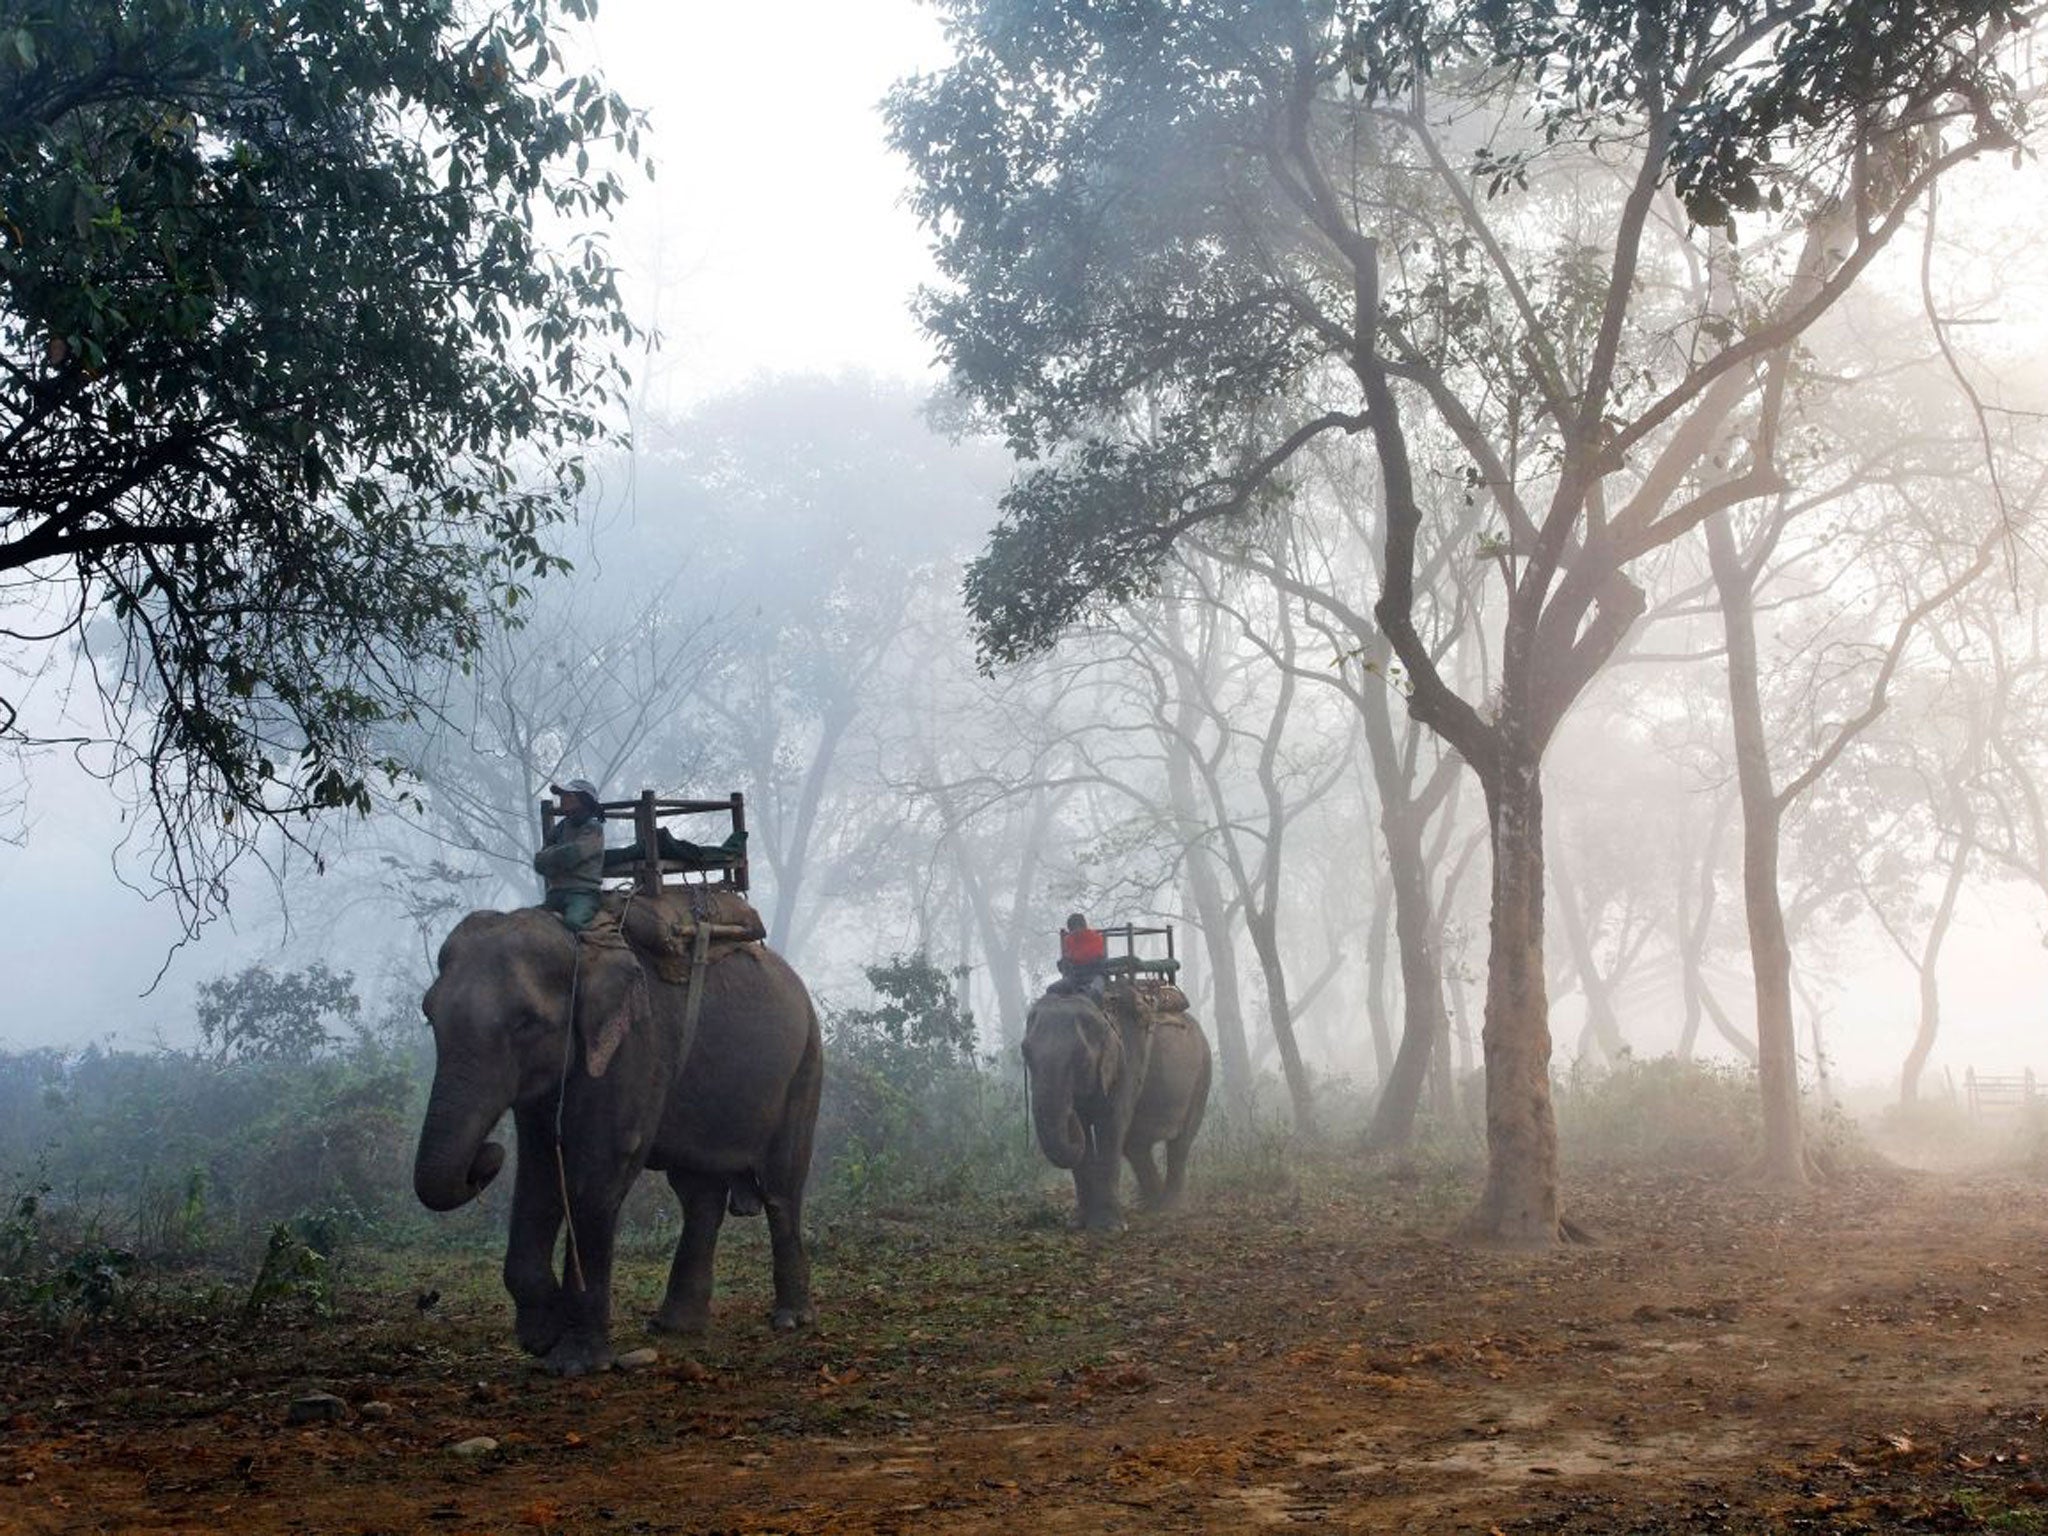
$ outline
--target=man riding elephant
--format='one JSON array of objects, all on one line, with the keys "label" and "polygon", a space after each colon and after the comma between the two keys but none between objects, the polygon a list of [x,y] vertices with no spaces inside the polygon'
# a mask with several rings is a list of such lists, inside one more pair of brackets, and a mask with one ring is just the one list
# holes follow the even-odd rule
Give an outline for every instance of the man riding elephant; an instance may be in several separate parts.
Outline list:
[{"label": "man riding elephant", "polygon": [[555,913],[572,932],[579,932],[593,921],[599,910],[605,851],[603,815],[597,787],[588,779],[573,778],[564,785],[549,786],[558,799],[559,818],[532,862],[536,871],[546,878],[545,909]]},{"label": "man riding elephant", "polygon": [[[1029,1010],[1022,1047],[1032,1118],[1040,1147],[1054,1166],[1072,1171],[1076,1192],[1075,1224],[1086,1230],[1113,1231],[1123,1227],[1119,1198],[1120,1160],[1129,1160],[1147,1209],[1171,1211],[1183,1201],[1189,1149],[1202,1121],[1211,1082],[1211,1051],[1177,987],[1123,980],[1111,986],[1099,997],[1057,983]],[[1166,1145],[1166,1172],[1162,1179],[1152,1148]]]},{"label": "man riding elephant", "polygon": [[1090,924],[1084,914],[1076,912],[1069,915],[1060,934],[1060,956],[1056,966],[1068,990],[1081,990],[1098,1000],[1102,997],[1107,957],[1106,936]]},{"label": "man riding elephant", "polygon": [[[717,1236],[728,1209],[766,1211],[772,1258],[775,1328],[799,1328],[813,1319],[801,1212],[824,1069],[819,1023],[805,986],[783,959],[761,943],[723,939],[679,973],[666,964],[673,952],[627,943],[592,943],[567,933],[558,917],[531,909],[468,914],[443,943],[423,1007],[435,1038],[435,1073],[415,1158],[414,1190],[428,1210],[451,1211],[476,1197],[506,1164],[505,1149],[490,1136],[509,1108],[518,1148],[504,1269],[519,1344],[557,1374],[579,1374],[609,1365],[613,1262],[620,1208],[642,1169],[664,1172],[681,1206],[682,1224],[665,1294],[650,1323],[656,1330],[700,1335],[710,1324]],[[651,928],[700,922],[683,892],[635,899]],[[559,1270],[555,1260],[565,1226],[570,1236]]]}]

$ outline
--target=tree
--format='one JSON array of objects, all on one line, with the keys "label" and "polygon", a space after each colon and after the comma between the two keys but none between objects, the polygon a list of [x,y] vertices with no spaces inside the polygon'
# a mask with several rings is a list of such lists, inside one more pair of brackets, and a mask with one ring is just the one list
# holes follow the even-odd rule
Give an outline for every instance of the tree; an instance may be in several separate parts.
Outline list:
[{"label": "tree", "polygon": [[414,666],[474,651],[485,619],[557,563],[540,536],[575,505],[586,445],[603,439],[625,375],[611,348],[634,340],[608,257],[592,234],[551,249],[538,227],[601,221],[621,198],[621,180],[591,158],[605,146],[637,159],[639,119],[595,78],[564,67],[557,18],[588,19],[593,0],[511,0],[478,16],[436,0],[0,0],[0,566],[20,613],[11,637],[36,648],[68,636],[82,641],[101,718],[77,723],[0,699],[0,736],[27,743],[81,730],[108,748],[107,771],[139,789],[158,825],[156,874],[196,924],[222,905],[219,872],[266,824],[290,827],[329,807],[369,808],[373,785],[400,767],[375,746],[375,724],[421,706]]},{"label": "tree", "polygon": [[261,964],[200,984],[197,1018],[206,1047],[219,1061],[260,1060],[301,1063],[321,1054],[334,1039],[327,1021],[345,1024],[356,1022],[362,1009],[350,972],[333,972],[321,961],[300,970],[276,973]]},{"label": "tree", "polygon": [[[1311,1076],[1298,1041],[1297,1023],[1306,995],[1289,973],[1281,941],[1289,829],[1341,781],[1350,744],[1345,733],[1313,728],[1313,700],[1302,699],[1302,644],[1290,603],[1275,592],[1269,611],[1254,611],[1255,590],[1235,600],[1223,590],[1224,570],[1183,554],[1175,593],[1153,611],[1133,610],[1126,626],[1133,640],[1133,691],[1160,740],[1176,834],[1192,865],[1209,858],[1229,883],[1228,916],[1241,916],[1263,980],[1271,1038],[1280,1059],[1297,1135],[1312,1140],[1319,1134]],[[1237,1108],[1249,1103],[1248,1063],[1230,1064],[1237,1042],[1225,1042],[1226,1086]],[[1183,628],[1176,598],[1191,597],[1195,624]],[[1181,802],[1180,774],[1186,774],[1200,809]],[[1318,990],[1336,968],[1334,959],[1309,990]]]},{"label": "tree", "polygon": [[[1629,568],[1725,509],[1784,486],[1774,434],[1757,426],[1797,338],[1866,272],[1940,176],[1989,149],[2015,149],[2022,117],[2006,44],[2021,13],[2001,0],[1903,0],[1874,9],[1819,0],[1458,4],[1416,0],[1215,0],[1172,8],[1083,6],[1067,0],[954,0],[952,67],[899,88],[890,105],[894,140],[912,162],[945,287],[928,298],[925,319],[954,375],[1028,461],[966,586],[990,664],[1051,643],[1077,615],[1148,588],[1173,544],[1202,523],[1284,508],[1290,464],[1320,439],[1365,439],[1383,483],[1383,584],[1374,614],[1402,671],[1411,712],[1457,751],[1484,789],[1493,858],[1486,1020],[1488,1180],[1468,1229],[1483,1239],[1540,1246],[1571,1234],[1559,1206],[1543,949],[1542,757],[1556,729],[1646,607]],[[1483,542],[1503,589],[1492,691],[1475,702],[1448,677],[1416,578],[1430,480],[1461,477],[1490,510]],[[1689,309],[1670,278],[1702,262],[1721,262],[1731,309]]]},{"label": "tree", "polygon": [[722,669],[704,690],[694,723],[730,772],[749,783],[750,857],[772,944],[786,953],[803,953],[837,881],[865,884],[896,814],[853,769],[867,741],[893,708],[885,671],[912,625],[919,589],[979,523],[997,482],[986,443],[950,444],[931,429],[919,391],[856,374],[768,379],[701,406],[674,429],[673,449],[645,471],[672,499],[672,555],[693,589],[717,594]]},{"label": "tree", "polygon": [[[513,902],[533,900],[541,886],[530,864],[540,835],[538,808],[550,785],[575,777],[590,777],[610,799],[627,799],[649,785],[680,793],[699,781],[705,752],[686,722],[725,655],[713,635],[715,620],[680,607],[677,576],[633,559],[641,551],[611,547],[631,574],[609,578],[602,590],[551,582],[523,611],[522,623],[493,625],[462,675],[451,678],[434,720],[393,740],[392,746],[420,787],[415,817],[459,878],[482,870]],[[441,904],[431,917],[437,927],[476,903],[465,879],[422,885],[416,875],[395,894]]]},{"label": "tree", "polygon": [[[1423,1089],[1434,1067],[1448,1096],[1448,1064],[1441,1055],[1449,1034],[1431,872],[1437,861],[1426,856],[1425,842],[1432,820],[1439,821],[1439,841],[1450,819],[1439,815],[1456,790],[1458,766],[1448,753],[1424,763],[1430,735],[1412,720],[1398,729],[1392,699],[1396,683],[1386,640],[1369,616],[1370,600],[1349,598],[1348,587],[1378,584],[1367,521],[1377,513],[1378,501],[1356,461],[1319,453],[1307,464],[1301,487],[1329,486],[1311,506],[1331,510],[1329,519],[1298,512],[1286,565],[1238,556],[1302,606],[1304,622],[1322,635],[1345,665],[1304,670],[1303,676],[1340,689],[1361,720],[1387,863],[1387,894],[1398,951],[1403,1020],[1399,1046],[1381,1065],[1381,1086],[1365,1145],[1377,1149],[1405,1147],[1412,1138]],[[1450,603],[1474,600],[1480,584],[1463,570],[1476,518],[1471,497],[1442,522],[1442,536],[1421,564],[1424,581],[1445,583]],[[1384,973],[1384,938],[1375,930],[1371,963],[1376,978]],[[1347,580],[1346,563],[1366,565],[1367,572]],[[1443,626],[1446,647],[1462,625]],[[1383,989],[1375,984],[1372,1002],[1377,1009]],[[1377,1052],[1384,1025],[1375,1017]]]}]

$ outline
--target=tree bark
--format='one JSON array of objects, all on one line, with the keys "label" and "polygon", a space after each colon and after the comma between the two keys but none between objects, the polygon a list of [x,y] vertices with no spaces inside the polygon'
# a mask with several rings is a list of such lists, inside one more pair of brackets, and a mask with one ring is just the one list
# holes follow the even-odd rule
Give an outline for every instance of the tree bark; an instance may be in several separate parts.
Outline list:
[{"label": "tree bark", "polygon": [[1940,1024],[1940,1001],[1938,981],[1938,959],[1951,924],[1973,843],[1967,812],[1964,835],[1958,837],[1956,851],[1950,862],[1943,894],[1930,924],[1918,966],[1920,1014],[1916,1036],[1903,1065],[1901,1076],[1901,1102],[1907,1106],[1917,1102],[1919,1082],[1937,1037]]},{"label": "tree bark", "polygon": [[1560,1218],[1556,1131],[1549,1076],[1551,1046],[1543,946],[1544,854],[1539,754],[1503,752],[1485,782],[1492,854],[1491,941],[1482,1037],[1489,1144],[1488,1177],[1479,1204],[1465,1225],[1469,1236],[1513,1246],[1550,1246],[1565,1236]]},{"label": "tree bark", "polygon": [[1434,941],[1435,923],[1422,847],[1422,818],[1411,806],[1382,799],[1382,830],[1389,856],[1395,925],[1403,999],[1403,1029],[1395,1058],[1364,1140],[1367,1148],[1377,1150],[1405,1147],[1412,1141],[1417,1111],[1438,1043],[1447,1037],[1448,1023]]},{"label": "tree bark", "polygon": [[1250,1113],[1253,1073],[1243,1020],[1235,946],[1221,881],[1203,837],[1204,823],[1197,811],[1189,742],[1193,739],[1195,707],[1184,691],[1176,703],[1176,731],[1165,735],[1167,779],[1178,836],[1184,849],[1190,891],[1206,949],[1214,1003],[1210,1023],[1214,1029],[1226,1101],[1234,1119],[1242,1120]]},{"label": "tree bark", "polygon": [[1285,972],[1277,940],[1276,925],[1270,913],[1248,914],[1247,927],[1263,973],[1267,992],[1269,1023],[1290,1097],[1296,1133],[1303,1140],[1314,1140],[1318,1135],[1311,1080],[1299,1047],[1293,1021]]},{"label": "tree bark", "polygon": [[1797,1064],[1797,1045],[1790,984],[1790,951],[1778,882],[1782,808],[1772,781],[1760,694],[1752,582],[1737,553],[1727,513],[1721,513],[1706,521],[1708,548],[1726,635],[1730,704],[1743,823],[1745,904],[1756,999],[1757,1065],[1762,1103],[1764,1145],[1754,1172],[1767,1183],[1796,1186],[1807,1181]]}]

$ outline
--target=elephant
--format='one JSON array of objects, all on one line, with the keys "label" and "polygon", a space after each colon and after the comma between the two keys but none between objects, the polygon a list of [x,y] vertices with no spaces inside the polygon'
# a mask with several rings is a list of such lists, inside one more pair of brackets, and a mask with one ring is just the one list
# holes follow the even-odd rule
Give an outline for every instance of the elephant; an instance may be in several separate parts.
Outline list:
[{"label": "elephant", "polygon": [[[772,1244],[775,1328],[792,1329],[814,1320],[800,1218],[823,1074],[822,1036],[810,996],[790,965],[763,945],[741,945],[706,966],[694,1039],[684,1039],[687,985],[664,981],[653,964],[625,946],[579,941],[549,912],[470,913],[445,940],[423,1006],[436,1040],[436,1070],[415,1159],[415,1194],[431,1211],[453,1210],[476,1196],[501,1169],[505,1150],[488,1136],[509,1107],[519,1146],[503,1278],[515,1304],[517,1342],[556,1374],[577,1375],[608,1366],[613,1245],[620,1206],[643,1167],[665,1173],[682,1207],[683,1222],[664,1298],[649,1325],[659,1331],[700,1335],[708,1325],[717,1234],[728,1205],[742,1215],[765,1208]],[[564,1275],[554,1267],[565,1192],[571,1238]]]},{"label": "elephant", "polygon": [[[1171,1211],[1182,1204],[1187,1159],[1206,1107],[1212,1072],[1210,1048],[1197,1023],[1183,1010],[1146,1007],[1133,986],[1113,983],[1098,1002],[1082,991],[1055,987],[1034,1004],[1028,1016],[1022,1050],[1035,1129],[1041,1149],[1056,1167],[1072,1170],[1076,1192],[1076,1224],[1086,1231],[1115,1231],[1123,1226],[1119,1203],[1120,1157],[1130,1160],[1144,1208]],[[1167,1143],[1167,1167],[1163,1180],[1152,1155],[1155,1142]]]}]

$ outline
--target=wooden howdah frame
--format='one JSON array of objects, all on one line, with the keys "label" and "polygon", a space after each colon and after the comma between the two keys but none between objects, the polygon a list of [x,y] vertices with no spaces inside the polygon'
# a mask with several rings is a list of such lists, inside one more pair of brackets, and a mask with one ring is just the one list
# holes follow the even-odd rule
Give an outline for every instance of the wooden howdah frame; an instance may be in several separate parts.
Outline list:
[{"label": "wooden howdah frame", "polygon": [[[635,799],[599,803],[606,820],[630,819],[642,857],[634,863],[606,871],[606,879],[630,878],[641,893],[658,894],[671,877],[683,884],[691,883],[691,875],[702,877],[697,883],[722,886],[744,894],[749,888],[748,858],[743,849],[731,864],[713,868],[700,868],[681,861],[660,858],[658,848],[660,824],[669,818],[717,814],[728,814],[732,833],[743,837],[747,830],[744,795],[738,791],[723,799],[703,800],[660,797],[654,790],[645,790]],[[552,835],[558,816],[553,800],[542,801],[543,840]]]},{"label": "wooden howdah frame", "polygon": [[[1177,974],[1180,966],[1175,953],[1175,930],[1170,926],[1143,926],[1124,924],[1100,928],[1106,944],[1120,938],[1123,942],[1123,954],[1109,955],[1095,969],[1108,976],[1151,976],[1171,981]],[[1137,940],[1152,937],[1164,937],[1166,952],[1164,958],[1140,956],[1137,952]]]}]

